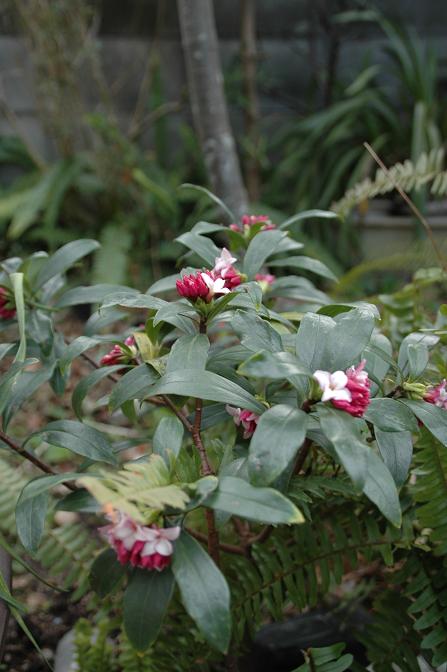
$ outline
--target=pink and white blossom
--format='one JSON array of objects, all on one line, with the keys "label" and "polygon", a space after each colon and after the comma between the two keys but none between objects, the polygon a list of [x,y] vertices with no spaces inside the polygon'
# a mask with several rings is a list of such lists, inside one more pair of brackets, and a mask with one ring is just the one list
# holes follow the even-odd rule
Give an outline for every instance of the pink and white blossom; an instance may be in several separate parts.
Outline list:
[{"label": "pink and white blossom", "polygon": [[333,406],[350,414],[356,417],[362,417],[370,402],[370,383],[367,372],[363,370],[367,361],[363,359],[357,367],[352,366],[345,371],[337,371],[333,373],[319,370],[314,373],[313,377],[318,383],[322,392],[322,402],[330,401]]},{"label": "pink and white blossom", "polygon": [[233,265],[237,260],[237,258],[233,257],[229,251],[225,248],[223,248],[220,256],[215,259],[215,266],[211,272],[214,278],[221,278],[225,280],[225,287],[230,290],[241,284],[241,274],[235,269]]},{"label": "pink and white blossom", "polygon": [[447,380],[443,379],[437,386],[429,387],[425,395],[424,396],[424,400],[435,405],[436,406],[447,410]]},{"label": "pink and white blossom", "polygon": [[198,299],[206,300],[209,290],[203,279],[204,273],[199,272],[183,276],[181,279],[176,281],[176,287],[179,295],[194,302]]},{"label": "pink and white blossom", "polygon": [[236,232],[243,233],[248,233],[252,226],[262,224],[261,230],[265,231],[275,229],[276,225],[271,222],[269,216],[265,215],[243,215],[240,224],[234,223],[230,225],[230,229]]},{"label": "pink and white blossom", "polygon": [[210,274],[203,272],[201,274],[203,281],[206,285],[208,289],[208,293],[205,299],[208,302],[212,300],[215,295],[221,295],[226,294],[230,292],[229,288],[225,286],[225,278],[215,278]]},{"label": "pink and white blossom", "polygon": [[255,280],[260,283],[261,287],[265,291],[271,286],[276,279],[276,276],[273,275],[268,273],[264,274],[263,273],[259,273],[255,275]]},{"label": "pink and white blossom", "polygon": [[106,538],[111,546],[116,551],[119,562],[124,565],[129,564],[136,567],[160,571],[170,564],[174,548],[172,542],[177,539],[181,531],[181,527],[161,528],[156,525],[147,526],[136,523],[131,517],[124,513],[114,511],[107,514],[112,523],[100,529],[102,533]]},{"label": "pink and white blossom", "polygon": [[229,405],[226,405],[226,411],[233,417],[234,423],[238,426],[242,426],[244,430],[243,436],[244,440],[250,438],[254,433],[256,429],[259,419],[258,415],[248,410],[243,410],[240,408],[233,407]]}]

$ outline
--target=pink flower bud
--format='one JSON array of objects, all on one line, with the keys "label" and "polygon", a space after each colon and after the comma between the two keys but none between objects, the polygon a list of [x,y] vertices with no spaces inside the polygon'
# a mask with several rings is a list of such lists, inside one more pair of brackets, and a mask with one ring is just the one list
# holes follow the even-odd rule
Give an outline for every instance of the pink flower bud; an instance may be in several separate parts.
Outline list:
[{"label": "pink flower bud", "polygon": [[243,215],[241,218],[241,224],[234,223],[230,224],[230,229],[237,232],[242,233],[249,231],[250,228],[255,225],[263,224],[262,229],[263,231],[276,229],[276,225],[271,222],[269,216],[265,215]]},{"label": "pink flower bud", "polygon": [[226,405],[226,410],[233,418],[234,423],[238,426],[242,426],[244,429],[243,438],[246,439],[250,438],[254,433],[256,429],[257,425],[259,421],[259,416],[251,411],[233,407],[229,405]]},{"label": "pink flower bud", "polygon": [[12,298],[9,293],[4,287],[0,287],[0,319],[8,320],[14,318],[16,314],[16,310],[12,302]]},{"label": "pink flower bud", "polygon": [[263,288],[268,289],[269,286],[272,285],[275,280],[276,280],[276,276],[266,273],[268,274],[266,274],[259,273],[255,275],[255,280],[259,282]]},{"label": "pink flower bud", "polygon": [[115,344],[109,352],[101,358],[100,363],[101,366],[111,366],[119,364],[130,364],[136,361],[135,359],[137,354],[136,344],[134,336],[130,336],[125,339],[124,344],[131,350],[131,354],[119,344]]},{"label": "pink flower bud", "polygon": [[207,301],[207,298],[209,291],[208,287],[204,281],[201,272],[196,272],[198,273],[183,276],[181,280],[176,280],[176,287],[179,295],[194,302],[199,298]]},{"label": "pink flower bud", "polygon": [[439,385],[429,388],[424,396],[424,400],[435,405],[436,406],[447,410],[447,380],[443,379]]}]

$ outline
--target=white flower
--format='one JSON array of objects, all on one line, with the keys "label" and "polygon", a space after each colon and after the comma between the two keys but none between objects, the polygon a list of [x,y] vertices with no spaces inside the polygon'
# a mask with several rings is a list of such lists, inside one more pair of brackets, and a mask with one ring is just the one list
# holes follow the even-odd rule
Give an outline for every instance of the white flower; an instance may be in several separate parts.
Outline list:
[{"label": "white flower", "polygon": [[202,278],[209,290],[208,299],[212,298],[216,294],[227,294],[231,290],[225,287],[225,280],[222,278],[213,279],[211,276],[206,273],[201,273]]},{"label": "white flower", "polygon": [[326,371],[318,370],[314,372],[313,377],[318,383],[322,391],[322,401],[324,402],[332,399],[342,401],[350,402],[352,399],[351,392],[346,387],[348,380],[347,375],[341,370],[331,373]]},{"label": "white flower", "polygon": [[220,256],[215,259],[215,265],[213,271],[224,278],[227,272],[237,260],[237,258],[232,257],[231,253],[224,247],[221,252]]},{"label": "white flower", "polygon": [[118,522],[114,524],[111,533],[114,538],[121,541],[127,550],[131,549],[137,539],[137,533],[139,528],[127,514],[119,513],[119,518]]},{"label": "white flower", "polygon": [[178,538],[180,531],[180,527],[160,528],[140,527],[137,534],[137,540],[146,542],[141,552],[141,557],[149,556],[157,553],[163,556],[170,556],[173,552],[173,546],[171,542]]}]

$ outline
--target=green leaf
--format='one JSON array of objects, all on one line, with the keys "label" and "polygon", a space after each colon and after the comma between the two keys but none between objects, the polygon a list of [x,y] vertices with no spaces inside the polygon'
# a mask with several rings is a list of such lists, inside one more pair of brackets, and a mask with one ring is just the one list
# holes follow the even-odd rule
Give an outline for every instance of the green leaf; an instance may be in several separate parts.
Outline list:
[{"label": "green leaf", "polygon": [[226,213],[229,218],[231,222],[236,222],[236,217],[230,209],[222,200],[209,190],[201,186],[188,183],[185,183],[179,186],[182,189],[188,189],[197,191],[204,194],[211,200],[215,203]]},{"label": "green leaf", "polygon": [[412,344],[410,343],[407,349],[409,373],[412,378],[418,378],[425,370],[429,361],[429,351],[427,346],[423,343],[416,343]]},{"label": "green leaf", "polygon": [[198,235],[191,232],[186,232],[176,238],[176,241],[187,247],[202,259],[211,267],[214,267],[215,259],[220,256],[220,250],[211,239],[204,236]]},{"label": "green leaf", "polygon": [[255,354],[239,366],[238,371],[241,375],[248,376],[266,378],[274,380],[278,380],[291,377],[296,375],[305,376],[310,376],[311,372],[300,360],[291,353],[287,352],[278,352],[274,353],[267,351],[262,351]]},{"label": "green leaf", "polygon": [[266,350],[272,352],[279,352],[284,349],[282,343],[280,334],[267,322],[252,312],[243,312],[238,310],[230,323],[232,327],[240,337],[242,346],[252,351],[257,352],[261,350]]},{"label": "green leaf", "polygon": [[418,426],[414,414],[403,404],[397,400],[390,398],[373,398],[364,414],[364,419],[372,423],[378,428],[384,432],[400,432],[404,431],[417,432]]},{"label": "green leaf", "polygon": [[10,276],[10,281],[13,289],[20,340],[18,349],[14,361],[21,362],[25,361],[26,351],[26,342],[25,319],[25,310],[23,288],[23,280],[24,278],[23,273],[12,273]]},{"label": "green leaf", "polygon": [[269,267],[282,267],[299,268],[308,271],[325,278],[336,282],[339,281],[337,277],[325,264],[318,260],[311,257],[297,255],[299,256],[291,256],[284,259],[276,259],[269,262]]},{"label": "green leaf", "polygon": [[366,453],[367,471],[363,492],[377,507],[381,512],[391,523],[397,527],[401,526],[401,510],[395,482],[388,468],[376,453],[371,449]]},{"label": "green leaf", "polygon": [[413,450],[412,436],[410,431],[403,431],[395,432],[383,431],[376,427],[375,432],[375,436],[381,455],[395,482],[398,487],[404,484],[407,477],[412,458]]},{"label": "green leaf", "polygon": [[90,571],[89,578],[90,583],[94,591],[102,598],[110,594],[124,577],[126,573],[125,567],[118,562],[115,550],[110,548],[105,550],[97,556],[92,564]]},{"label": "green leaf", "polygon": [[89,392],[91,388],[105,378],[128,367],[124,364],[118,364],[120,365],[106,366],[95,370],[80,380],[80,381],[75,388],[72,395],[72,407],[77,417],[81,420],[83,415],[82,404],[86,396]]},{"label": "green leaf", "polygon": [[243,270],[249,279],[253,279],[262,267],[268,257],[275,253],[281,242],[287,235],[279,230],[269,230],[267,231],[262,231],[253,238],[249,245],[244,259]]},{"label": "green leaf", "polygon": [[69,268],[74,265],[77,261],[100,247],[99,243],[94,240],[84,239],[80,239],[68,243],[62,247],[45,262],[41,268],[33,285],[34,289],[37,289],[44,285],[48,280],[55,276],[65,272]]},{"label": "green leaf", "polygon": [[66,348],[59,361],[59,365],[62,372],[66,372],[65,371],[74,359],[86,351],[96,346],[104,340],[102,337],[94,338],[86,336],[80,336],[72,341]]},{"label": "green leaf", "polygon": [[178,457],[182,444],[184,431],[183,425],[176,416],[162,418],[157,427],[152,441],[153,447],[153,452],[162,456],[166,463],[170,465],[170,456]]},{"label": "green leaf", "polygon": [[117,461],[113,451],[113,447],[104,434],[93,428],[80,422],[69,420],[57,421],[48,423],[44,428],[32,434],[27,438],[27,443],[33,436],[39,436],[41,440],[55,446],[63,447],[74,453],[88,458],[92,460],[101,461],[109,464],[116,465]]},{"label": "green leaf", "polygon": [[302,319],[296,337],[296,353],[302,362],[307,365],[312,372],[319,369],[327,370],[331,367],[330,344],[333,337],[333,333],[336,327],[336,322],[331,318],[327,316],[314,313],[306,313]]},{"label": "green leaf", "polygon": [[250,394],[238,385],[217,374],[207,371],[202,371],[195,369],[185,369],[171,372],[164,375],[158,382],[153,385],[149,391],[150,395],[169,394],[192,397],[231,404],[261,414],[266,408]]},{"label": "green leaf", "polygon": [[434,436],[445,446],[447,446],[447,414],[445,410],[427,402],[406,399],[402,399],[401,402],[405,404]]},{"label": "green leaf", "polygon": [[316,289],[312,282],[306,278],[293,275],[277,278],[270,287],[269,292],[269,296],[289,298],[297,301],[315,304],[320,304],[324,305],[329,303],[330,299],[328,295],[321,291]]},{"label": "green leaf", "polygon": [[[432,334],[413,332],[406,336],[403,340],[399,349],[398,362],[399,369],[405,373],[409,365],[409,346],[420,345],[430,348],[434,347],[439,341],[439,337]],[[415,356],[413,352],[413,361]]]},{"label": "green leaf", "polygon": [[293,216],[289,218],[282,223],[279,228],[281,229],[285,229],[291,226],[293,223],[301,221],[312,218],[327,219],[339,219],[339,215],[335,212],[316,209],[304,211]]},{"label": "green leaf", "polygon": [[0,386],[0,414],[3,411],[9,400],[20,371],[31,364],[35,364],[38,360],[30,358],[22,362],[20,361],[14,361],[5,374],[2,375]]},{"label": "green leaf", "polygon": [[225,578],[209,556],[203,549],[200,544],[187,534],[183,532],[175,544],[175,548],[173,556],[173,571],[181,594],[181,598],[186,610],[194,621],[209,644],[223,653],[227,652],[230,643],[231,631],[230,592]]},{"label": "green leaf", "polygon": [[102,308],[108,308],[116,306],[127,308],[157,310],[166,306],[169,305],[165,300],[145,294],[140,294],[129,288],[124,288],[126,291],[109,294],[105,297],[102,303]]},{"label": "green leaf", "polygon": [[269,524],[296,524],[304,521],[302,514],[293,503],[279,492],[271,488],[259,487],[254,487],[243,479],[226,476],[219,479],[219,484],[217,490],[205,500],[205,506],[234,515],[258,522]]},{"label": "green leaf", "polygon": [[126,402],[130,400],[142,398],[147,394],[151,387],[159,378],[154,369],[146,364],[141,364],[124,374],[115,385],[109,397],[109,407],[112,412],[121,406]]},{"label": "green leaf", "polygon": [[367,456],[370,450],[366,443],[362,440],[357,420],[347,413],[324,404],[318,404],[318,415],[323,433],[331,443],[340,462],[350,477],[356,488],[361,489],[364,487],[367,474]]},{"label": "green leaf", "polygon": [[295,457],[306,436],[307,422],[307,415],[302,411],[283,404],[279,404],[266,411],[261,417],[256,430],[251,440],[249,448],[248,467],[251,483],[257,486],[269,485],[278,478],[291,463]]},{"label": "green leaf", "polygon": [[194,335],[186,335],[181,337],[174,343],[169,354],[166,367],[166,374],[183,368],[194,369],[205,369],[210,345],[208,337],[204,334],[198,334]]},{"label": "green leaf", "polygon": [[29,372],[27,371],[23,372],[15,379],[14,384],[11,388],[8,395],[8,403],[4,405],[3,416],[3,425],[5,432],[12,418],[26,400],[30,398],[36,391],[40,387],[50,379],[53,373],[55,366],[54,362],[35,371]]},{"label": "green leaf", "polygon": [[375,324],[375,317],[371,312],[362,308],[356,308],[348,312],[335,316],[336,325],[329,342],[329,349],[331,364],[330,370],[332,371],[345,369],[359,358],[361,354],[370,341]]},{"label": "green leaf", "polygon": [[26,549],[31,552],[35,552],[38,548],[43,533],[49,498],[48,493],[48,489],[65,481],[73,480],[84,475],[83,474],[67,472],[63,474],[39,477],[28,482],[23,489],[18,499],[16,507],[16,520],[17,532],[21,542]]},{"label": "green leaf", "polygon": [[98,284],[90,286],[81,286],[68,290],[60,296],[55,305],[56,308],[63,308],[75,305],[98,303],[105,301],[106,297],[110,296],[118,292],[123,293],[136,294],[135,290],[120,285]]},{"label": "green leaf", "polygon": [[145,651],[155,639],[156,639],[173,593],[174,585],[174,577],[169,567],[160,572],[138,569],[134,570],[124,595],[123,604],[123,617],[125,631],[133,647],[139,651]]}]

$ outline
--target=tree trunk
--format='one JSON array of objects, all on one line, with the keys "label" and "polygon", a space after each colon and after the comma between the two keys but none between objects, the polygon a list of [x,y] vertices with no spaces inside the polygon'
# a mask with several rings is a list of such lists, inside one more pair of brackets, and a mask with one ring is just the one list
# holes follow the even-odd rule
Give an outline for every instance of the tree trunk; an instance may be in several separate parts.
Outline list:
[{"label": "tree trunk", "polygon": [[194,124],[199,137],[212,189],[230,208],[238,218],[247,212],[248,206],[247,197],[241,174],[240,166],[230,125],[223,85],[223,78],[218,48],[218,44],[212,0],[177,0],[183,47],[185,57],[190,99]]},{"label": "tree trunk", "polygon": [[[6,603],[2,600],[0,600],[0,664],[3,659],[6,640],[7,628],[9,617],[9,609]],[[11,589],[11,557],[4,549],[0,547],[0,571],[7,586]]]},{"label": "tree trunk", "polygon": [[250,202],[258,201],[260,196],[260,168],[258,155],[259,151],[259,107],[256,83],[257,61],[256,34],[256,0],[242,0],[241,5],[241,58],[245,99],[245,104],[244,108],[246,137],[248,142],[247,155],[245,162],[245,175]]}]

